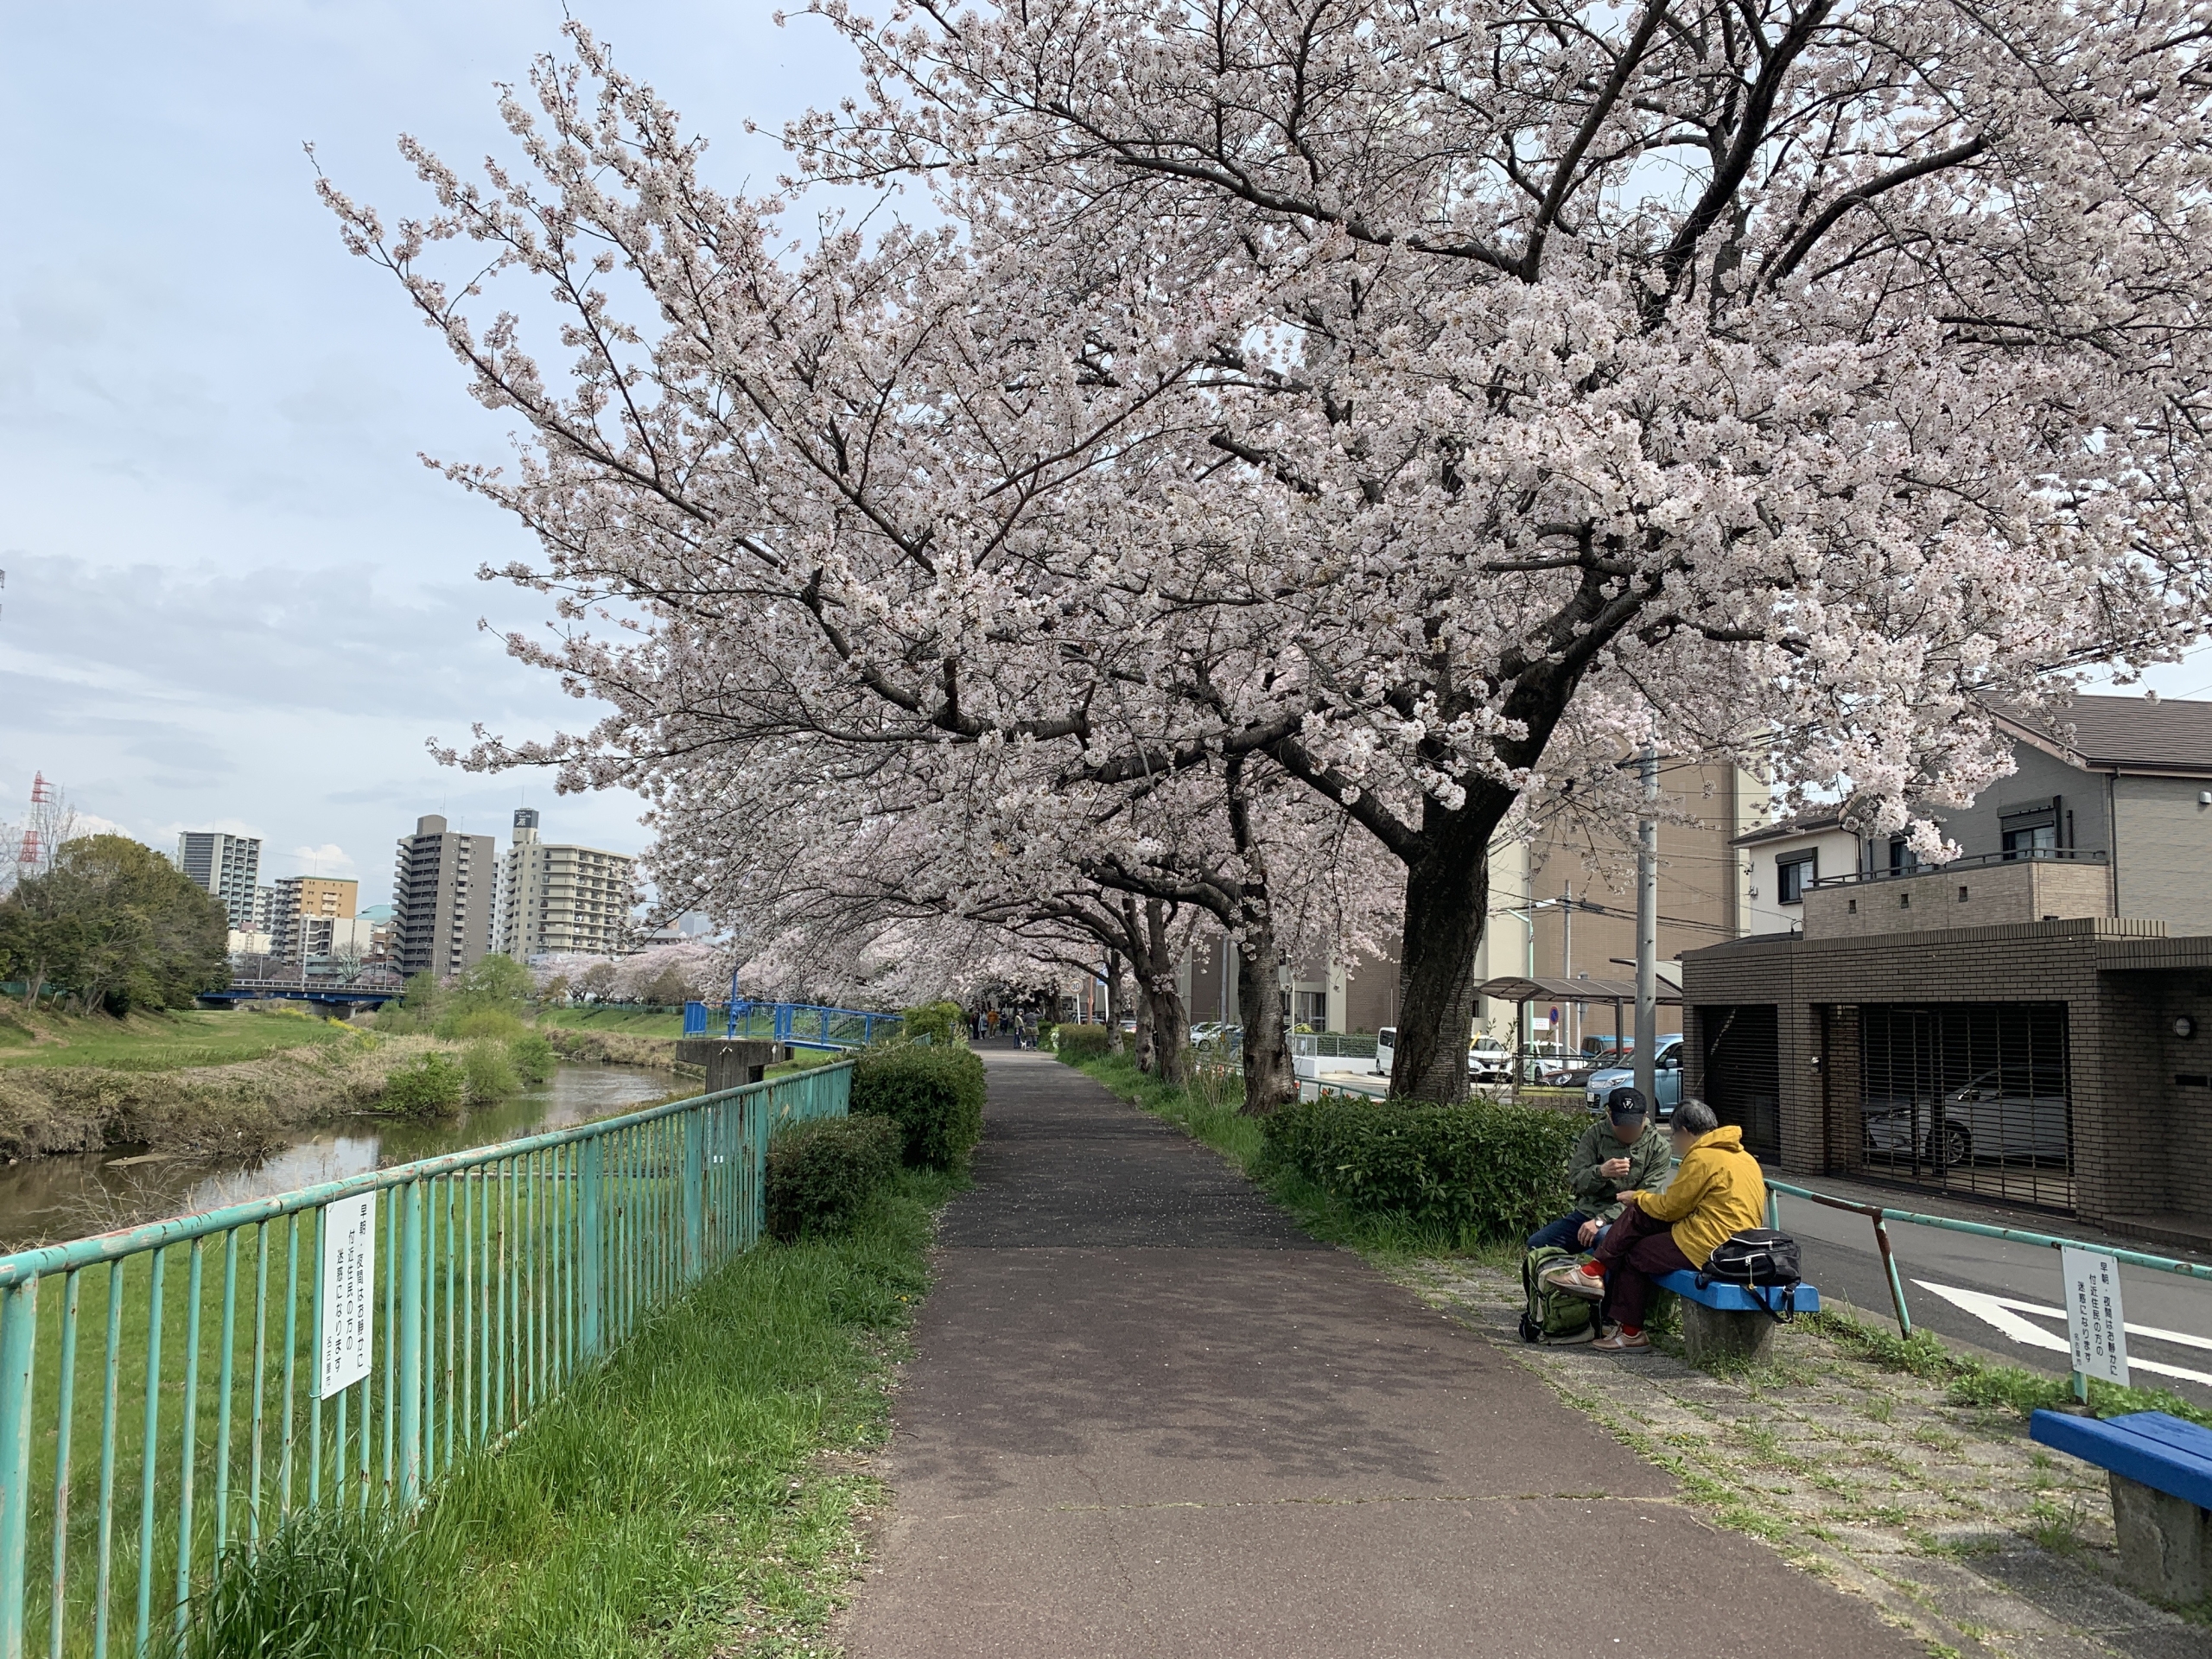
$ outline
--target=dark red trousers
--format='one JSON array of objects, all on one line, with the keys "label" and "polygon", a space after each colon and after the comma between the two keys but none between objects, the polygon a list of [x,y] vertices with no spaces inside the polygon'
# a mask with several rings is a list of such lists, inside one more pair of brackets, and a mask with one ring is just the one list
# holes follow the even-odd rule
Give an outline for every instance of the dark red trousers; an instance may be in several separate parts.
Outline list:
[{"label": "dark red trousers", "polygon": [[1606,1231],[1593,1255],[1605,1269],[1606,1288],[1600,1318],[1632,1330],[1643,1330],[1652,1280],[1668,1273],[1694,1268],[1671,1238],[1669,1224],[1646,1217],[1639,1206],[1629,1205]]}]

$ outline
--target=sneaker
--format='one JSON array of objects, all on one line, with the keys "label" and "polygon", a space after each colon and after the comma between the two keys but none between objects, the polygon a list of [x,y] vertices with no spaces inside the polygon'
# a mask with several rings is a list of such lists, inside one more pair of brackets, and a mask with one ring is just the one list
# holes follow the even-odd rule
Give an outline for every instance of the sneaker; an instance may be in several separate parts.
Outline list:
[{"label": "sneaker", "polygon": [[1652,1346],[1646,1334],[1640,1332],[1630,1335],[1616,1327],[1610,1333],[1591,1344],[1593,1351],[1620,1353],[1643,1353],[1650,1351]]},{"label": "sneaker", "polygon": [[1580,1267],[1572,1265],[1548,1270],[1541,1276],[1541,1282],[1551,1288],[1593,1301],[1602,1300],[1605,1291],[1604,1280],[1584,1273]]}]

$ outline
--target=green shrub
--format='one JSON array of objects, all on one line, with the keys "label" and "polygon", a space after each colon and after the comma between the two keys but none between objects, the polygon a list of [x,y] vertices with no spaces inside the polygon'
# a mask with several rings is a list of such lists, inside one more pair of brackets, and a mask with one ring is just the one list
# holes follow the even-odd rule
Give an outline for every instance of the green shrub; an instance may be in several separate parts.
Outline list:
[{"label": "green shrub", "polygon": [[850,1109],[855,1116],[880,1116],[895,1121],[905,1135],[903,1161],[914,1167],[962,1168],[982,1134],[985,1081],[982,1059],[965,1046],[918,1046],[899,1044],[865,1049],[856,1058],[851,1088]]},{"label": "green shrub", "polygon": [[1109,1050],[1109,1032],[1103,1024],[1063,1024],[1055,1028],[1054,1045],[1059,1057],[1068,1063],[1102,1057]]},{"label": "green shrub", "polygon": [[771,1141],[766,1159],[766,1201],[767,1227],[772,1236],[783,1240],[842,1231],[851,1224],[872,1193],[898,1173],[903,1141],[900,1128],[887,1116],[869,1116],[805,1121],[779,1132]]},{"label": "green shrub", "polygon": [[1554,1110],[1482,1101],[1462,1104],[1329,1100],[1294,1103],[1267,1121],[1267,1154],[1357,1211],[1491,1238],[1521,1236],[1571,1207],[1566,1166],[1585,1124],[1582,1119]]},{"label": "green shrub", "polygon": [[549,1040],[537,1031],[527,1031],[507,1044],[510,1060],[517,1074],[526,1085],[543,1084],[552,1077],[557,1065],[558,1056]]},{"label": "green shrub", "polygon": [[956,1001],[942,1000],[902,1010],[902,1035],[909,1040],[925,1037],[936,1044],[950,1043],[967,1032],[966,1013]]},{"label": "green shrub", "polygon": [[519,1092],[521,1084],[505,1045],[487,1039],[473,1043],[464,1052],[463,1066],[467,1096],[473,1103],[504,1099]]},{"label": "green shrub", "polygon": [[489,1039],[509,1041],[523,1035],[527,1028],[523,1021],[512,1009],[501,1007],[454,1008],[437,1020],[437,1034],[450,1039],[466,1040]]},{"label": "green shrub", "polygon": [[461,1104],[467,1084],[461,1066],[447,1054],[433,1051],[395,1069],[387,1075],[378,1103],[384,1110],[402,1115],[427,1117],[455,1111]]}]

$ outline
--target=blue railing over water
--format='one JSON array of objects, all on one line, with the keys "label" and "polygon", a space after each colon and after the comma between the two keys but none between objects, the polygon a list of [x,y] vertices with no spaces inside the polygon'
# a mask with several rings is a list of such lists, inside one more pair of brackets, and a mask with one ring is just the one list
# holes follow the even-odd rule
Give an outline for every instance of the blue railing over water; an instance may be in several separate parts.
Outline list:
[{"label": "blue railing over water", "polygon": [[685,1036],[708,1036],[714,1027],[725,1027],[717,1033],[730,1038],[761,1038],[801,1047],[840,1050],[859,1046],[897,1034],[903,1026],[903,1015],[790,1002],[770,1002],[741,999],[728,1003],[686,1002],[683,1029]]}]

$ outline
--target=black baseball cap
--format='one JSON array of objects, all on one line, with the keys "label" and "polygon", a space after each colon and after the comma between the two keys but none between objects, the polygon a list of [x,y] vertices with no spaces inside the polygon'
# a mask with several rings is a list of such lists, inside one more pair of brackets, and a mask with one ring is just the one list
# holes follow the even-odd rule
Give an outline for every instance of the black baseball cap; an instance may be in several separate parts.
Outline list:
[{"label": "black baseball cap", "polygon": [[1641,1091],[1633,1087],[1623,1086],[1611,1090],[1606,1097],[1606,1107],[1609,1116],[1616,1122],[1647,1118],[1649,1115],[1648,1103]]}]

